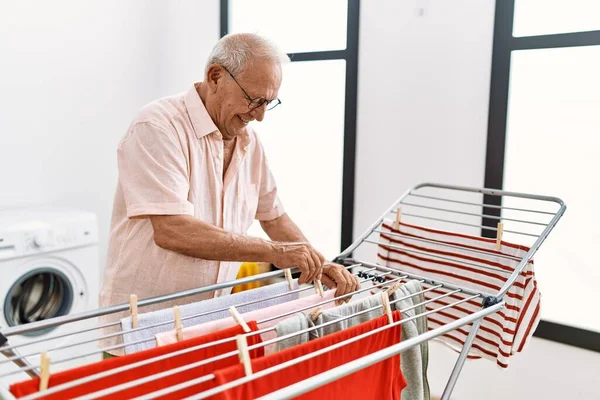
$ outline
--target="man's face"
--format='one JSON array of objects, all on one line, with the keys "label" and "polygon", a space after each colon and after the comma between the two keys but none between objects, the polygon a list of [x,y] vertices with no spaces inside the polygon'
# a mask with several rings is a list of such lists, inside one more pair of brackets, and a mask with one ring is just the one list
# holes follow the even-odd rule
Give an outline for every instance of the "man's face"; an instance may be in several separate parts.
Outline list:
[{"label": "man's face", "polygon": [[251,99],[262,98],[268,100],[276,99],[281,84],[282,74],[280,65],[269,61],[255,61],[250,64],[240,73],[233,78],[222,66],[214,65],[208,70],[208,83],[211,90],[213,107],[209,107],[213,110],[213,117],[225,140],[232,139],[242,133],[250,121],[255,120],[262,121],[267,107],[263,105],[254,109],[248,107],[249,101],[240,86],[246,91]]}]

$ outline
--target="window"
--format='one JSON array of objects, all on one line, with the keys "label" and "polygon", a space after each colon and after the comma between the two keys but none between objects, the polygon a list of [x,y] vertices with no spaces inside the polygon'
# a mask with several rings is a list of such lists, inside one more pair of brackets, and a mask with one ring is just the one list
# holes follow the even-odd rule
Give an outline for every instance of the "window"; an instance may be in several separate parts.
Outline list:
[{"label": "window", "polygon": [[[600,190],[592,180],[600,167],[596,152],[600,145],[600,113],[600,82],[596,76],[600,66],[600,31],[587,31],[600,28],[598,16],[600,6],[594,1],[572,1],[511,0],[496,3],[496,13],[485,186],[561,197],[567,203],[567,212],[535,257],[536,273],[544,300],[541,323],[535,335],[600,352],[600,315],[595,304],[599,272],[595,252],[600,237],[594,222]],[[518,207],[523,205],[505,199],[505,206]]]},{"label": "window", "polygon": [[[221,0],[222,34],[233,32],[256,32],[272,39],[288,53],[292,62],[283,67],[284,78],[279,94],[282,105],[267,114],[264,120],[255,126],[262,142],[278,186],[285,209],[311,242],[328,259],[332,259],[352,242],[354,184],[354,154],[356,130],[356,114],[358,31],[359,0],[349,0],[280,2],[275,0],[259,0],[251,2],[239,0]],[[266,237],[257,222],[249,230],[250,235]]]}]

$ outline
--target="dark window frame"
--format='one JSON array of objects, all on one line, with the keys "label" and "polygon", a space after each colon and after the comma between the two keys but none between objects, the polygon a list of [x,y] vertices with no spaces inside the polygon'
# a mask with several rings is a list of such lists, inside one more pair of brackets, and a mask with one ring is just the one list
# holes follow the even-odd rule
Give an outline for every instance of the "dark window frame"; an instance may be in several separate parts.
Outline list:
[{"label": "dark window frame", "polygon": [[[512,36],[515,4],[515,0],[496,1],[490,93],[485,175],[485,187],[489,188],[502,189],[503,185],[507,118],[509,94],[511,54],[513,50],[547,49],[552,48],[577,47],[593,45],[600,45],[600,31],[592,31],[517,37]],[[542,320],[533,336],[594,351],[600,352],[600,333],[570,326]],[[484,202],[488,204],[500,205],[500,196],[486,196]],[[484,208],[484,214],[499,216],[500,209],[490,208]],[[484,217],[482,225],[494,227],[497,221]],[[482,236],[492,236],[493,232],[482,229]]]},{"label": "dark window frame", "polygon": [[[356,133],[357,98],[358,80],[358,52],[359,30],[360,0],[348,0],[347,33],[347,40],[346,49],[342,50],[311,52],[287,53],[292,62],[331,60],[346,60],[346,81],[344,127],[343,172],[341,232],[341,251],[347,248],[353,240],[354,204],[355,174]],[[229,33],[229,0],[220,0],[220,38]]]}]

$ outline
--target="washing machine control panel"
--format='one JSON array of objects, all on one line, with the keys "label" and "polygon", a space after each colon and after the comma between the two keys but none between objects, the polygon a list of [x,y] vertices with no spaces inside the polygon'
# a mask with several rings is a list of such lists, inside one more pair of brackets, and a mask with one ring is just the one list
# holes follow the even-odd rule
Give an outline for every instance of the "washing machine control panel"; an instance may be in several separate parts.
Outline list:
[{"label": "washing machine control panel", "polygon": [[5,232],[0,232],[0,260],[68,249],[98,243],[98,236],[95,218],[88,220],[74,220],[46,223],[39,221],[35,221],[30,223],[18,230],[13,229]]}]

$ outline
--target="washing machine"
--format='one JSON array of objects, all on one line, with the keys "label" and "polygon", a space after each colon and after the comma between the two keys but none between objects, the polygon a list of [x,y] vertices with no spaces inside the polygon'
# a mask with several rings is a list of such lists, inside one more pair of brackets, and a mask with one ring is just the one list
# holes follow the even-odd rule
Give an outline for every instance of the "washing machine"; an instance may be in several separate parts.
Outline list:
[{"label": "washing machine", "polygon": [[[37,208],[0,210],[0,329],[56,317],[78,313],[97,308],[100,280],[98,237],[96,216],[90,212],[58,208],[39,207]],[[65,362],[58,361],[97,351],[97,343],[92,340],[100,334],[100,330],[89,330],[83,333],[75,333],[97,326],[97,319],[91,319],[18,335],[9,335],[7,346],[19,345],[16,350],[34,365],[39,365],[39,353],[46,350],[51,359],[51,373],[101,359],[97,354]],[[0,354],[0,385],[6,387],[8,383],[29,379],[13,362],[7,362],[6,356]],[[82,341],[91,341],[85,344],[75,345]]]}]

